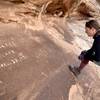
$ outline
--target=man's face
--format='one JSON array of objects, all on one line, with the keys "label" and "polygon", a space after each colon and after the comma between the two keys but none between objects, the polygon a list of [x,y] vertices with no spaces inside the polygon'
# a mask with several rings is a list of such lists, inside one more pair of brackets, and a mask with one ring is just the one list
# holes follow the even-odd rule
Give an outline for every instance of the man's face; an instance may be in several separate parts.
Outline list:
[{"label": "man's face", "polygon": [[96,29],[95,28],[91,28],[85,27],[85,31],[89,37],[93,37],[95,35],[96,31]]}]

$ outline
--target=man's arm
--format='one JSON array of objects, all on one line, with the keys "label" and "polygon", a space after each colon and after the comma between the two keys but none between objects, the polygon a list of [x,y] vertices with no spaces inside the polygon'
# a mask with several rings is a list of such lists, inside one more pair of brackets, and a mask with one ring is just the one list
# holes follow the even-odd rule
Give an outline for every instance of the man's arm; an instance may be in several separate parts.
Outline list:
[{"label": "man's arm", "polygon": [[98,62],[99,60],[100,62],[100,35],[99,37],[95,37],[97,38],[95,39],[93,44],[91,48],[92,49],[89,49],[86,53],[84,57],[84,59],[87,59],[93,61],[94,60]]},{"label": "man's arm", "polygon": [[92,49],[87,50],[86,54],[84,55],[84,59],[93,60],[93,57],[94,45],[90,48]]},{"label": "man's arm", "polygon": [[87,59],[93,61],[94,57],[95,43],[96,45],[95,41],[94,39],[94,41],[91,48],[88,50],[87,51],[85,55],[84,54],[84,59]]}]

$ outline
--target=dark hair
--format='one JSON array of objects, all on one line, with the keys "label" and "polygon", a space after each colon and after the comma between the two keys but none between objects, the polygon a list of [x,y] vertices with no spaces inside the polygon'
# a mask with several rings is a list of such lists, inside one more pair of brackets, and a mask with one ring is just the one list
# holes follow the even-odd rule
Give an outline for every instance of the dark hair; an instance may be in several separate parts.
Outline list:
[{"label": "dark hair", "polygon": [[99,23],[95,20],[88,20],[90,21],[86,22],[85,26],[89,28],[95,28],[96,30],[100,29],[100,27]]}]

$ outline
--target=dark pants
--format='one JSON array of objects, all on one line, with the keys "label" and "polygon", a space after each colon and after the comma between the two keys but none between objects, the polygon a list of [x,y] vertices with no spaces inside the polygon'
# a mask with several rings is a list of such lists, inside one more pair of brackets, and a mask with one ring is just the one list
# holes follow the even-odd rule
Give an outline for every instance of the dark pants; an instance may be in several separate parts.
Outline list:
[{"label": "dark pants", "polygon": [[81,61],[79,68],[80,72],[89,62],[89,60],[85,60],[85,59]]}]

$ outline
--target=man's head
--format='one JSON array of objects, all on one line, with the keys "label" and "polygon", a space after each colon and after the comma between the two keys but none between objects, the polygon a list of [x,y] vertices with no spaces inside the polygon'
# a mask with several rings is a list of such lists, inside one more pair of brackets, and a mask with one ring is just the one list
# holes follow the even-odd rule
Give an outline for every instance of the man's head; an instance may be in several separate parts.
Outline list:
[{"label": "man's head", "polygon": [[98,29],[99,31],[100,27],[99,23],[95,20],[91,20],[87,22],[86,22],[85,26],[85,30],[88,36],[91,37],[93,37],[96,33]]}]

